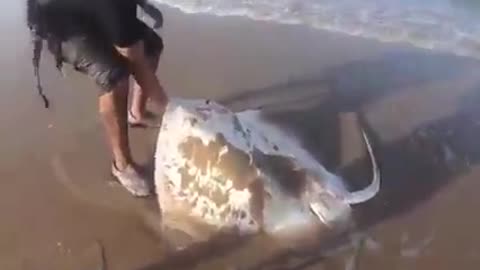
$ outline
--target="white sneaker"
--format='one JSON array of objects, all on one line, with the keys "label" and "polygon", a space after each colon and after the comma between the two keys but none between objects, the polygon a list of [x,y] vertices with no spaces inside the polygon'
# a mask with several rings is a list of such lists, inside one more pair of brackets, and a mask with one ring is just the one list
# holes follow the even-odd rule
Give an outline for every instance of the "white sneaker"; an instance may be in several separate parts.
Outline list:
[{"label": "white sneaker", "polygon": [[113,162],[112,164],[112,173],[114,177],[116,177],[119,182],[133,195],[137,197],[144,197],[150,195],[150,190],[147,184],[146,179],[139,174],[130,164],[124,170],[120,171]]}]

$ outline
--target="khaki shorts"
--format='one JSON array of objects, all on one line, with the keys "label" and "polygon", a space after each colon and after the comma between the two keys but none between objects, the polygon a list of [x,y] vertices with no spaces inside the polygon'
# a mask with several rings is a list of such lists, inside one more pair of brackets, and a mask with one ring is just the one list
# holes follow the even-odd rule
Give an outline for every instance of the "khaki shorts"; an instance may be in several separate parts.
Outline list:
[{"label": "khaki shorts", "polygon": [[[127,60],[117,52],[113,45],[103,41],[97,38],[85,36],[76,36],[61,42],[60,47],[61,61],[70,64],[78,71],[92,78],[101,89],[103,91],[109,91],[122,80],[128,77],[131,73],[128,66]],[[158,59],[164,47],[162,38],[156,34],[154,30],[145,25],[144,38],[143,38],[146,56],[151,59]]]}]

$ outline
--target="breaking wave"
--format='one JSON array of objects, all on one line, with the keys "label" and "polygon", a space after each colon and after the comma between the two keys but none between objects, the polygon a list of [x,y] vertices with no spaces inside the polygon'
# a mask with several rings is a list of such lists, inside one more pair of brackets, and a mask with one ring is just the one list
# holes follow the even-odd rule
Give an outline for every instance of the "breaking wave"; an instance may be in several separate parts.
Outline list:
[{"label": "breaking wave", "polygon": [[477,15],[480,11],[480,0],[425,0],[421,1],[411,0],[153,0],[159,3],[164,4],[178,8],[187,13],[207,13],[222,16],[245,16],[257,20],[263,20],[289,24],[303,24],[319,29],[379,40],[385,42],[405,42],[421,48],[437,50],[480,59],[480,19]]}]

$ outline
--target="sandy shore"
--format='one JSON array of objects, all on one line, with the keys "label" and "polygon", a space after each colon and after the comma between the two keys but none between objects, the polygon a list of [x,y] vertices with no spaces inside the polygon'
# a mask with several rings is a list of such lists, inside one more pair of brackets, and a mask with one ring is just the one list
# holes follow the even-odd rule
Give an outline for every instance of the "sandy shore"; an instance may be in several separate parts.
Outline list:
[{"label": "sandy shore", "polygon": [[[472,269],[480,264],[480,237],[477,232],[480,220],[476,215],[480,149],[477,140],[480,134],[480,110],[476,108],[480,101],[480,63],[467,59],[424,51],[397,44],[387,44],[319,31],[300,26],[284,26],[238,18],[223,18],[200,15],[186,15],[165,7],[165,26],[162,30],[167,45],[158,73],[171,96],[206,97],[221,100],[235,109],[263,106],[273,108],[270,119],[295,131],[307,147],[331,170],[347,176],[353,187],[361,186],[368,177],[368,164],[362,154],[353,158],[355,146],[344,148],[340,142],[349,128],[343,117],[353,111],[360,116],[362,124],[373,137],[383,174],[382,194],[373,201],[356,209],[356,220],[369,237],[365,248],[355,262],[359,269]],[[153,200],[134,200],[120,187],[109,182],[109,157],[97,115],[96,92],[91,82],[67,69],[68,77],[63,79],[55,70],[50,55],[43,58],[42,70],[45,90],[53,105],[52,110],[45,110],[34,89],[31,67],[31,50],[24,22],[22,1],[8,0],[1,4],[1,30],[7,38],[2,44],[0,59],[2,66],[0,100],[0,153],[0,269],[98,269],[103,248],[109,269],[153,269],[163,259],[163,247],[156,231],[156,208]],[[136,130],[131,132],[135,157],[143,164],[151,163],[155,131]],[[351,255],[350,251],[319,263],[315,269],[343,269]],[[228,259],[214,259],[204,269],[235,264]]]}]

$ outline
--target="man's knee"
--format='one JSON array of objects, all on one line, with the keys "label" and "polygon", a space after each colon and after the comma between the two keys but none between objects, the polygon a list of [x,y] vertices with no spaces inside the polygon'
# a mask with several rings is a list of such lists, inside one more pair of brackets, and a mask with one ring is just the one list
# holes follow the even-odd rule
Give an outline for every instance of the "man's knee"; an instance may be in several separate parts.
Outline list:
[{"label": "man's knee", "polygon": [[114,94],[115,95],[126,95],[124,94],[128,93],[129,87],[129,76],[127,75],[128,76],[123,76],[114,81],[110,84],[106,90],[106,92],[110,92]]},{"label": "man's knee", "polygon": [[104,115],[110,114],[118,110],[117,106],[126,106],[126,104],[121,104],[117,101],[122,100],[126,100],[128,93],[128,89],[129,83],[128,78],[122,79],[112,85],[108,88],[102,88],[99,97],[99,114]]}]

